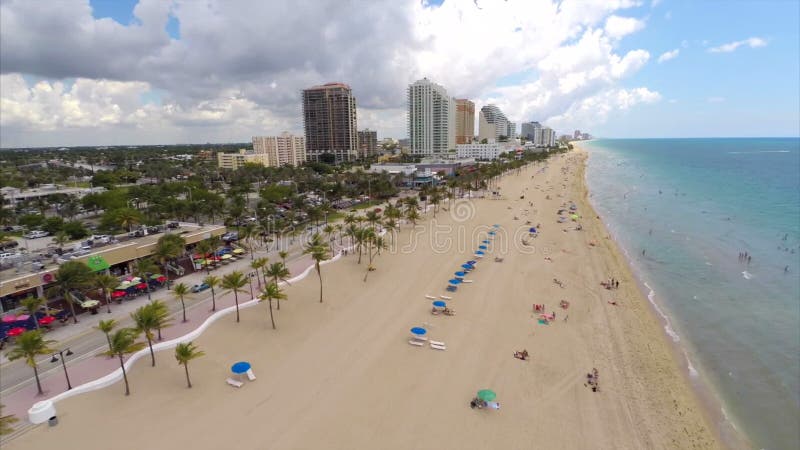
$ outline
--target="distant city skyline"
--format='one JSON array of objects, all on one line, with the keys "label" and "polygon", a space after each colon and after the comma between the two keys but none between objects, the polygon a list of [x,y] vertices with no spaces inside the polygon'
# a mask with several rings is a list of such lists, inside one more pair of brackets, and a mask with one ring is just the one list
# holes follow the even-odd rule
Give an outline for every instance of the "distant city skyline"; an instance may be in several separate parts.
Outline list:
[{"label": "distant city skyline", "polygon": [[488,104],[496,104],[513,123],[537,121],[567,135],[579,128],[599,137],[800,136],[800,44],[800,3],[789,1],[743,1],[730,8],[715,2],[678,2],[670,0],[571,1],[378,0],[365,5],[326,0],[305,4],[282,0],[212,4],[174,0],[59,0],[42,9],[38,2],[11,0],[0,3],[0,147],[248,142],[253,135],[303,134],[302,89],[330,82],[347,83],[358,100],[358,127],[377,131],[378,137],[406,138],[406,87],[424,76],[446,87],[450,96],[474,102],[476,112]]}]

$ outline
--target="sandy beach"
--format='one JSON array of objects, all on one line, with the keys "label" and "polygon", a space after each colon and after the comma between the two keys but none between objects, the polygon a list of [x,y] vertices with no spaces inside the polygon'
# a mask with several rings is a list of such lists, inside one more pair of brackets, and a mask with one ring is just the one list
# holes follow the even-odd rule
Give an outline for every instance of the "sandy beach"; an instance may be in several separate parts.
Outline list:
[{"label": "sandy beach", "polygon": [[[172,351],[158,352],[154,369],[145,357],[129,373],[131,395],[125,398],[122,383],[57,403],[59,425],[41,425],[3,446],[8,449],[72,448],[89,449],[220,449],[368,449],[604,449],[719,448],[717,438],[679,366],[662,329],[616,246],[588,203],[583,175],[586,152],[577,150],[504,176],[499,183],[504,198],[460,200],[426,216],[416,227],[404,223],[391,250],[377,257],[367,281],[363,281],[367,264],[353,255],[323,267],[324,303],[319,304],[316,273],[284,289],[289,298],[275,314],[277,329],[272,331],[266,304],[242,311],[240,324],[231,315],[213,325],[195,344],[207,355],[190,363],[193,388],[187,389],[183,368],[176,363]],[[472,254],[492,224],[501,226],[486,255],[455,293],[445,293],[447,281]],[[225,384],[232,363],[243,360],[250,362],[258,379],[237,389]],[[426,326],[429,338],[446,343],[446,351],[408,345],[410,327]],[[478,389],[494,389],[502,409],[471,409],[469,404]],[[445,294],[456,316],[432,315],[430,296]],[[557,211],[574,201],[580,221],[556,223]],[[556,320],[543,326],[531,305],[544,304],[547,312],[556,311]],[[599,393],[586,386],[586,374],[596,368],[601,376]],[[605,290],[599,283],[613,277],[621,282],[618,290]],[[528,362],[513,358],[513,352],[526,348],[530,355]],[[540,224],[538,238],[528,237],[527,228]],[[561,300],[570,302],[568,310],[558,307]]]}]

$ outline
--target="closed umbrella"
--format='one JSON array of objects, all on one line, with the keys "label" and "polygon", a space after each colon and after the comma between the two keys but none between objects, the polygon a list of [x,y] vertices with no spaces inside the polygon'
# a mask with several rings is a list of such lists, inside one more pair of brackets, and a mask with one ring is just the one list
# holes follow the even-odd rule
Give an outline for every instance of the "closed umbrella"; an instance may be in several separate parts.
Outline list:
[{"label": "closed umbrella", "polygon": [[491,242],[487,239],[485,240],[483,240],[482,243],[487,244]]},{"label": "closed umbrella", "polygon": [[529,230],[530,233],[536,233],[537,231],[535,227],[531,227]]}]

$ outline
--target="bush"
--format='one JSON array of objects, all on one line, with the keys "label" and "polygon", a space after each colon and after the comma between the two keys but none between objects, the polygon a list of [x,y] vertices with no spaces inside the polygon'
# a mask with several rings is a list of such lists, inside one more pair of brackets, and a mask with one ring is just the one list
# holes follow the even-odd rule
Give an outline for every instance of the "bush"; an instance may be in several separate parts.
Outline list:
[{"label": "bush", "polygon": [[42,225],[42,229],[53,235],[62,230],[63,229],[64,221],[61,217],[50,217],[46,219]]},{"label": "bush", "polygon": [[81,239],[89,235],[88,231],[80,221],[72,221],[64,224],[61,230],[68,234],[71,240]]},{"label": "bush", "polygon": [[37,228],[43,224],[45,220],[44,216],[40,214],[27,214],[22,216],[18,220],[18,224],[29,229]]}]

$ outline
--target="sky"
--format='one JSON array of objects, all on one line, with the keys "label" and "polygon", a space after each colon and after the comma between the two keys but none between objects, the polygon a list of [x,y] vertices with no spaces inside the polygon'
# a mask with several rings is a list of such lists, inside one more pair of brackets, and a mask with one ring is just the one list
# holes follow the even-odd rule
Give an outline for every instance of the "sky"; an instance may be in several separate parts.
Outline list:
[{"label": "sky", "polygon": [[377,130],[379,137],[406,137],[406,87],[423,76],[444,86],[452,97],[473,99],[477,107],[496,103],[513,122],[538,121],[566,134],[579,129],[601,137],[712,137],[800,136],[800,1],[550,0],[72,0],[0,0],[0,147],[247,142],[253,136],[302,131],[301,89],[332,81],[349,83],[358,102],[358,127]]}]

